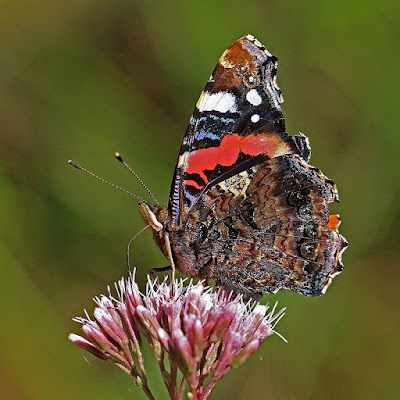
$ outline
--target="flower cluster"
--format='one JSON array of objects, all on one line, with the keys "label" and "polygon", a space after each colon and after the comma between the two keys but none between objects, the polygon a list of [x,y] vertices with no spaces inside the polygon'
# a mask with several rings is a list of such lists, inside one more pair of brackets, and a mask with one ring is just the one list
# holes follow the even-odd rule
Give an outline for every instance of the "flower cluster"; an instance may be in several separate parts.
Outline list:
[{"label": "flower cluster", "polygon": [[74,318],[81,324],[85,338],[74,334],[69,335],[69,340],[100,358],[111,361],[121,369],[135,378],[136,384],[142,388],[150,399],[154,398],[148,385],[142,351],[143,338],[146,338],[154,352],[171,399],[182,399],[188,386],[186,396],[190,399],[206,399],[217,381],[233,368],[242,364],[260,345],[266,337],[275,333],[274,327],[283,315],[284,310],[275,313],[276,304],[268,313],[269,308],[252,301],[245,303],[240,295],[234,296],[219,289],[215,291],[201,282],[195,284],[191,281],[185,287],[184,280],[176,280],[173,285],[166,279],[160,283],[149,278],[145,295],[140,292],[133,272],[128,279],[122,279],[116,284],[117,294],[116,299],[111,294],[94,298],[97,305],[94,311],[92,320],[86,312],[86,318]]}]

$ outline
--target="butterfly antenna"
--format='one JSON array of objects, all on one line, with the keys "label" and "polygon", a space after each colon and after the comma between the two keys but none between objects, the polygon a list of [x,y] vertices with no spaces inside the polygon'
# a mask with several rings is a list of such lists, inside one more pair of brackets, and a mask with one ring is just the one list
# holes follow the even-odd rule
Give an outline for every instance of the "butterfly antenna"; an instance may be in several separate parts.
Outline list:
[{"label": "butterfly antenna", "polygon": [[68,160],[68,163],[75,168],[84,172],[90,175],[100,181],[114,188],[126,193],[127,194],[141,201],[145,201],[145,200],[138,196],[132,193],[125,189],[121,188],[121,187],[110,182],[98,176],[92,172],[84,168],[72,160]]},{"label": "butterfly antenna", "polygon": [[129,171],[139,182],[148,193],[157,205],[160,205],[156,198],[155,197],[141,179],[137,174],[123,159],[120,154],[121,153],[116,152],[114,155],[116,159],[122,163]]},{"label": "butterfly antenna", "polygon": [[144,227],[129,240],[127,247],[127,253],[126,251],[127,261],[128,271],[131,271],[130,258],[130,247],[132,242],[144,231],[151,226],[149,225],[147,225]]}]

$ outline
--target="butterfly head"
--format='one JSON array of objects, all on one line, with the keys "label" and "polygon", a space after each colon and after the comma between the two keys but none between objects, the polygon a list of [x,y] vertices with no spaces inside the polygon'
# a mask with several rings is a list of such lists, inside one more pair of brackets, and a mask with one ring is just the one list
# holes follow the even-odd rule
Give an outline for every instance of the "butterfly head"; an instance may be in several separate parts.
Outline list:
[{"label": "butterfly head", "polygon": [[156,243],[161,249],[164,254],[167,255],[167,252],[165,248],[165,242],[164,238],[166,233],[165,229],[168,213],[167,208],[157,205],[152,205],[144,201],[139,203],[139,209],[147,225],[149,225],[153,232],[153,236]]}]

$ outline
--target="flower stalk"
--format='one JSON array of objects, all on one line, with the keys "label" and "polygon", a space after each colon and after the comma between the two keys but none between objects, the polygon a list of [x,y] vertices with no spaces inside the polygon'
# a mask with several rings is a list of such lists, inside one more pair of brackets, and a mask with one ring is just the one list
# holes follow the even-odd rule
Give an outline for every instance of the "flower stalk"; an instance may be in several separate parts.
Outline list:
[{"label": "flower stalk", "polygon": [[284,313],[284,308],[276,313],[276,305],[271,309],[253,301],[244,302],[242,296],[229,294],[220,289],[214,290],[200,282],[195,284],[191,280],[185,287],[183,279],[176,280],[174,286],[166,279],[162,282],[149,278],[145,294],[140,293],[133,271],[127,279],[122,279],[115,285],[117,296],[113,297],[110,290],[108,296],[102,295],[94,299],[96,306],[92,319],[86,311],[86,317],[78,317],[74,320],[82,325],[83,337],[73,334],[69,336],[70,341],[99,358],[111,361],[122,370],[135,378],[135,382],[146,394],[149,399],[155,399],[148,384],[142,349],[144,339],[150,344],[160,369],[167,390],[171,399],[180,400],[186,395],[187,399],[200,400],[207,399],[216,383],[232,369],[242,365],[267,337],[275,333],[274,328]]}]

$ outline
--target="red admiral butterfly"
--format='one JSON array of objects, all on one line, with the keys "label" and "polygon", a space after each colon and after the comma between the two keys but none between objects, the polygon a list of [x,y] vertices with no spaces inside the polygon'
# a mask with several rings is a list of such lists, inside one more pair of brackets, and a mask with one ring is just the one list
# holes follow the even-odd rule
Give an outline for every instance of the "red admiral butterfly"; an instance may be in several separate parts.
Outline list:
[{"label": "red admiral butterfly", "polygon": [[323,294],[335,276],[343,270],[341,256],[348,243],[338,232],[339,215],[329,215],[328,204],[339,201],[336,185],[319,170],[308,164],[311,152],[308,139],[303,133],[293,136],[286,134],[284,117],[281,108],[283,98],[276,80],[278,60],[253,35],[247,35],[236,42],[223,53],[196,105],[181,146],[171,189],[168,208],[141,202],[139,206],[145,220],[152,228],[155,241],[170,262],[173,270],[177,267],[184,275],[215,280],[217,285],[252,298],[260,298],[263,292],[275,293],[282,288],[292,290],[304,295],[315,296]]}]

